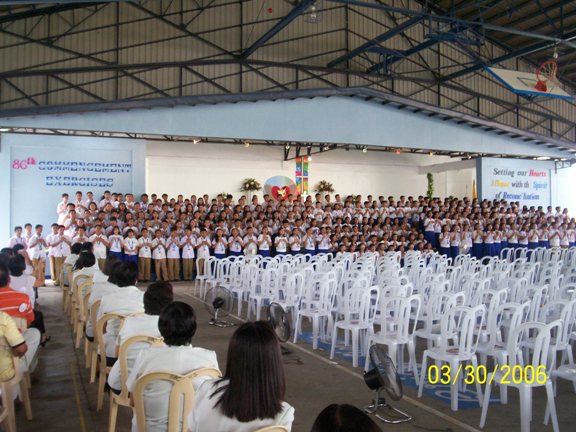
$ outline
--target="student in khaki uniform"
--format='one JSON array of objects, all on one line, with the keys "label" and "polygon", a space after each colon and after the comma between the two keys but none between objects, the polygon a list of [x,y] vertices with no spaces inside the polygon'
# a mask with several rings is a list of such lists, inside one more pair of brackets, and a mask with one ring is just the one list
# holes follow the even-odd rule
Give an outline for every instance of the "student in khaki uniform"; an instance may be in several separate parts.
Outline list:
[{"label": "student in khaki uniform", "polygon": [[149,281],[150,279],[151,268],[152,248],[152,240],[149,233],[147,228],[142,228],[141,235],[138,240],[138,266],[139,274],[138,279],[140,282]]},{"label": "student in khaki uniform", "polygon": [[180,242],[177,231],[174,229],[171,233],[169,238],[166,243],[167,253],[167,259],[168,279],[174,281],[180,280]]},{"label": "student in khaki uniform", "polygon": [[185,235],[181,238],[180,243],[182,250],[182,256],[183,276],[184,280],[191,281],[193,276],[195,253],[194,249],[196,241],[195,237],[193,234],[190,225],[185,230]]},{"label": "student in khaki uniform", "polygon": [[40,223],[35,228],[35,234],[30,238],[29,247],[34,270],[33,275],[36,279],[34,286],[36,288],[41,287],[45,285],[45,248],[48,247],[47,243],[42,235],[43,227]]},{"label": "student in khaki uniform", "polygon": [[152,242],[152,257],[153,257],[156,276],[156,280],[160,280],[167,281],[168,279],[166,256],[166,242],[162,235],[161,230],[157,230],[155,234],[155,238]]}]

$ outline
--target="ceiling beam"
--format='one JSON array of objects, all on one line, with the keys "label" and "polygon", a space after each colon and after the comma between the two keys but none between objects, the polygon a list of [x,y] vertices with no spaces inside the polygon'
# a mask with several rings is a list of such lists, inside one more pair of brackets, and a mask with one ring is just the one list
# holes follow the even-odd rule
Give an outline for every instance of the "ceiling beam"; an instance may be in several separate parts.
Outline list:
[{"label": "ceiling beam", "polygon": [[303,0],[298,4],[285,16],[250,46],[241,53],[241,58],[246,59],[269,40],[279,33],[293,21],[298,17],[309,7],[315,3],[315,0]]},{"label": "ceiling beam", "polygon": [[[557,43],[549,41],[542,41],[535,44],[530,45],[520,49],[509,52],[490,61],[485,64],[481,63],[476,63],[476,64],[461,70],[445,76],[441,80],[442,82],[449,81],[479,70],[486,66],[491,66],[505,61],[514,59],[519,57],[523,57],[544,50],[555,47]],[[576,31],[573,31],[563,36],[563,39],[569,41],[576,40]]]},{"label": "ceiling beam", "polygon": [[380,44],[403,32],[417,24],[423,21],[424,17],[413,17],[392,28],[373,39],[368,41],[356,48],[348,52],[334,60],[330,61],[326,66],[330,68],[348,60],[349,60],[366,51],[370,48]]}]

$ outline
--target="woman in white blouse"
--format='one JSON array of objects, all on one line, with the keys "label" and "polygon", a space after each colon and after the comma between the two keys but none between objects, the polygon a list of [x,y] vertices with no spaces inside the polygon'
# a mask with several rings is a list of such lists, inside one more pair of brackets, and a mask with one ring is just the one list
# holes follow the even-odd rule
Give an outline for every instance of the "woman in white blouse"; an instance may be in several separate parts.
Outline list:
[{"label": "woman in white blouse", "polygon": [[283,401],[285,393],[285,378],[279,342],[271,327],[265,321],[245,323],[236,330],[230,342],[228,350],[226,372],[222,379],[207,381],[200,386],[196,394],[195,404],[188,418],[189,432],[252,432],[267,426],[280,425],[290,430],[294,417],[294,408]]}]

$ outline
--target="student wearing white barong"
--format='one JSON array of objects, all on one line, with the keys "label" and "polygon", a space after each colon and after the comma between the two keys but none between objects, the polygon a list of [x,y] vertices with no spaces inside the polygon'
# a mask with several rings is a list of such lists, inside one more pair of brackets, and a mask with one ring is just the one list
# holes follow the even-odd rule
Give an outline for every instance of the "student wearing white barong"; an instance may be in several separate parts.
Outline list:
[{"label": "student wearing white barong", "polygon": [[14,236],[9,239],[8,243],[8,247],[10,248],[14,248],[14,246],[18,245],[22,245],[26,250],[27,248],[27,244],[26,239],[22,234],[22,227],[17,225],[14,229]]},{"label": "student wearing white barong", "polygon": [[57,211],[58,218],[57,223],[62,225],[64,221],[67,214],[67,208],[69,196],[67,193],[63,193],[62,196],[62,202],[58,203],[56,211]]},{"label": "student wearing white barong", "polygon": [[[158,319],[163,309],[173,302],[173,286],[168,282],[155,282],[149,285],[143,296],[144,311],[144,315],[132,316],[126,318],[120,331],[116,343],[117,358],[118,357],[121,344],[135,336],[143,336],[160,337],[161,335],[158,326]],[[149,348],[149,344],[145,342],[140,342],[131,345],[127,353],[127,359],[128,375],[129,375],[140,352]],[[119,394],[122,386],[120,372],[120,365],[117,361],[112,368],[108,378],[108,383],[111,388]]]},{"label": "student wearing white barong", "polygon": [[194,405],[188,419],[189,432],[252,432],[258,429],[274,425],[285,426],[290,432],[294,418],[294,408],[284,401],[286,384],[280,347],[277,337],[268,323],[262,321],[245,323],[236,330],[229,344],[225,374],[222,379],[205,381],[196,392]]},{"label": "student wearing white barong", "polygon": [[[214,351],[192,346],[192,339],[196,331],[196,317],[193,308],[188,304],[181,302],[174,302],[164,308],[158,320],[158,327],[166,345],[162,347],[154,347],[140,352],[127,381],[127,387],[130,392],[134,391],[136,380],[146,374],[156,372],[164,372],[180,374],[186,374],[201,368],[218,368],[218,361]],[[146,432],[166,432],[171,383],[157,381],[147,386],[144,392],[144,401],[146,417]],[[192,383],[197,389],[207,378],[199,377]],[[132,419],[132,431],[137,432],[136,418]],[[212,432],[220,431],[216,429],[211,429]]]},{"label": "student wearing white barong", "polygon": [[[137,264],[129,262],[122,262],[120,266],[114,272],[114,282],[119,288],[117,292],[103,296],[97,316],[98,320],[107,313],[114,313],[124,315],[128,315],[136,313],[143,312],[143,292],[136,287],[138,273]],[[112,320],[108,322],[104,339],[106,350],[107,361],[110,366],[116,358],[116,340],[121,324],[118,320]]]},{"label": "student wearing white barong", "polygon": [[43,231],[43,227],[40,223],[35,226],[35,234],[31,237],[29,243],[28,241],[29,251],[33,263],[34,271],[34,276],[36,279],[35,284],[35,288],[41,287],[45,285],[45,262],[46,256],[45,249],[48,245],[42,233]]},{"label": "student wearing white barong", "polygon": [[101,225],[96,225],[94,234],[89,237],[89,241],[93,244],[93,250],[100,269],[103,270],[104,268],[107,255],[107,249],[110,245]]},{"label": "student wearing white barong", "polygon": [[182,257],[183,279],[188,281],[192,280],[194,268],[195,250],[196,238],[192,231],[191,227],[187,226],[185,229],[185,233],[180,240],[180,245],[182,252]]},{"label": "student wearing white barong", "polygon": [[166,257],[166,241],[162,234],[162,230],[157,230],[155,233],[155,238],[151,241],[152,257],[154,264],[155,272],[156,276],[156,280],[168,280],[167,266]]}]

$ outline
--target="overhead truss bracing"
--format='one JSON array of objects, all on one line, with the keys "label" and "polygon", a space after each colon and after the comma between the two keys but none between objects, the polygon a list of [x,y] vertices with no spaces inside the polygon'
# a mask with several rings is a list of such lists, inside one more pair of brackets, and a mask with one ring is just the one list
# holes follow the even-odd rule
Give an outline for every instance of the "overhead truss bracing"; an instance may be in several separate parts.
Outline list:
[{"label": "overhead truss bracing", "polygon": [[3,2],[0,8],[0,116],[18,108],[33,111],[39,107],[212,95],[267,92],[282,92],[286,95],[308,89],[360,88],[405,98],[562,142],[576,142],[576,106],[575,102],[539,98],[528,100],[511,93],[484,71],[484,66],[490,65],[533,72],[539,63],[558,53],[559,75],[566,90],[572,93],[576,72],[576,1],[484,0],[439,1],[425,0],[163,0],[68,2],[51,3],[16,1]]}]

